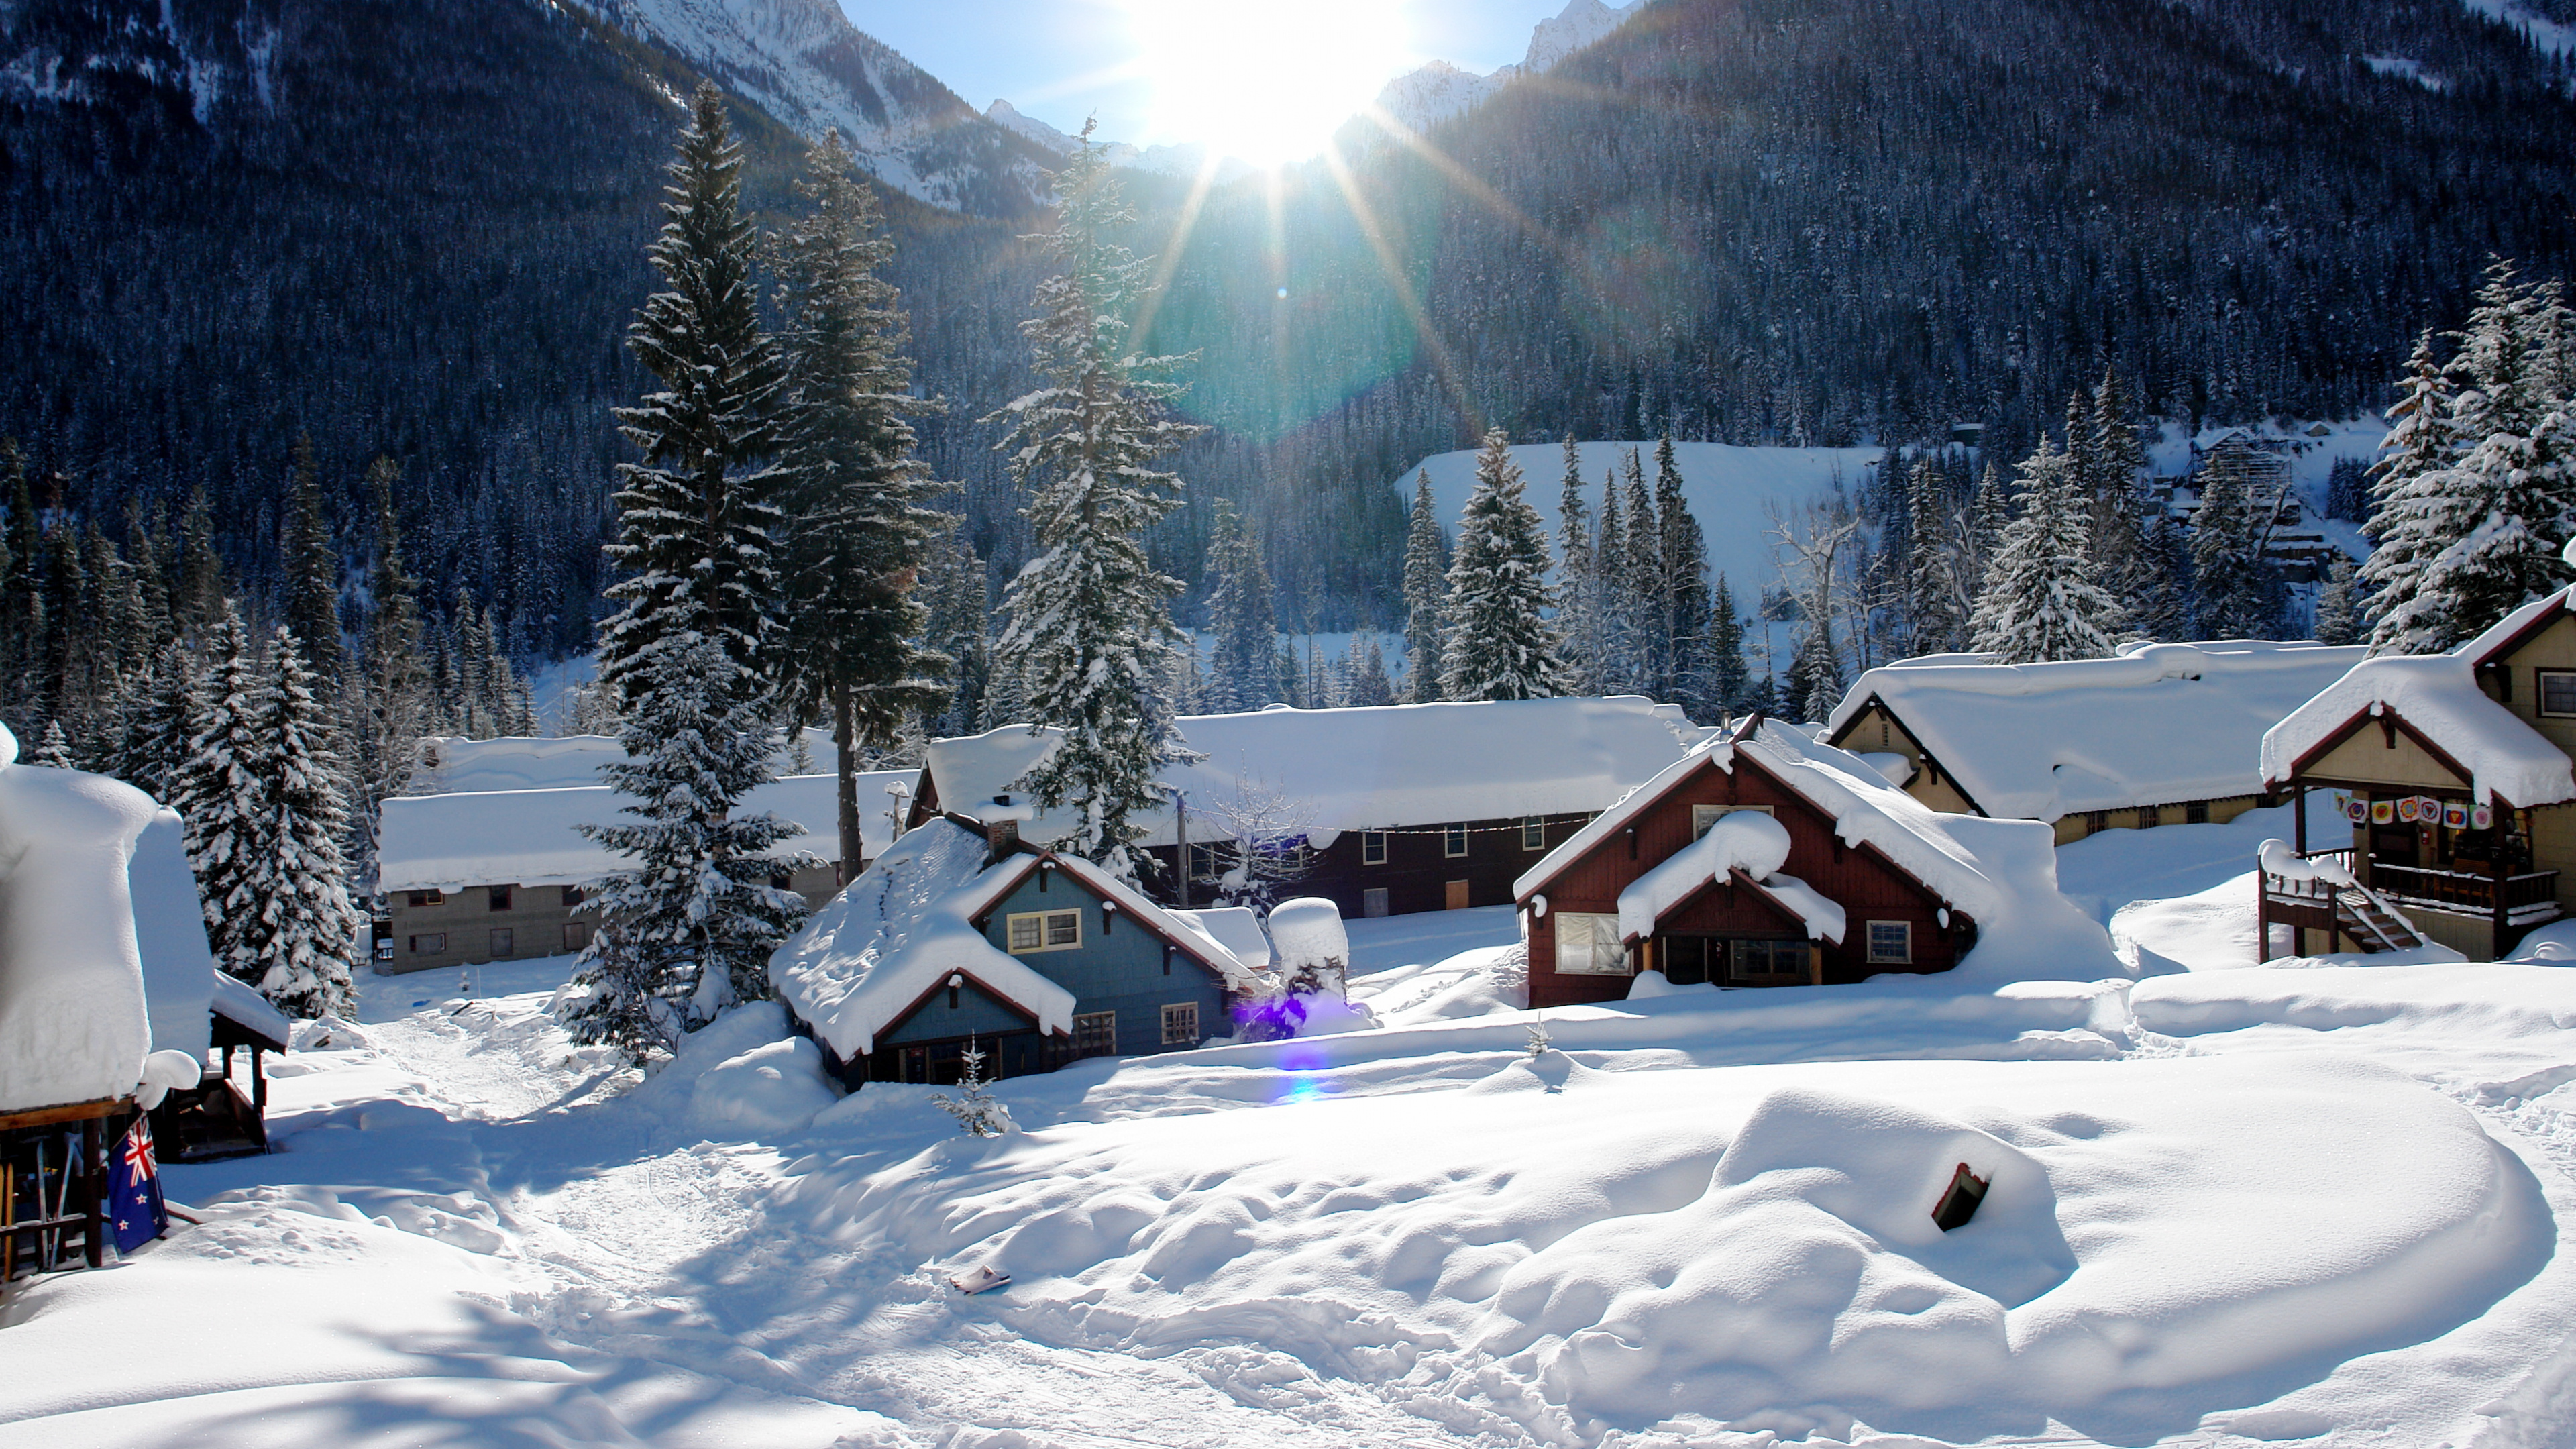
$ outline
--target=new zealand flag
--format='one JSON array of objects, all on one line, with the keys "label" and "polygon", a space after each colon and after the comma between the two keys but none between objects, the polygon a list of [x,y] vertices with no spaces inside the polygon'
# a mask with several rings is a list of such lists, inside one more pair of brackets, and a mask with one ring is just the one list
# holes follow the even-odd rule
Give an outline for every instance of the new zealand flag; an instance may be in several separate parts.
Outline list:
[{"label": "new zealand flag", "polygon": [[109,1206],[115,1244],[120,1254],[129,1253],[162,1235],[169,1225],[148,1120],[138,1115],[111,1164]]}]

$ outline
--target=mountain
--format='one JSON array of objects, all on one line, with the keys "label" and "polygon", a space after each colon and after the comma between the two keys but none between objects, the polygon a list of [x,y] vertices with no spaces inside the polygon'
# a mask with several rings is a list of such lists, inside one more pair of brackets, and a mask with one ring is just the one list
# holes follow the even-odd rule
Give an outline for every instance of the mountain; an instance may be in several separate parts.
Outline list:
[{"label": "mountain", "polygon": [[1414,131],[1422,131],[1475,107],[1517,79],[1545,74],[1566,59],[1613,33],[1647,2],[1636,0],[1618,8],[1593,0],[1571,0],[1564,12],[1536,23],[1523,61],[1480,76],[1438,59],[1388,83],[1377,99],[1376,108]]},{"label": "mountain", "polygon": [[[1194,180],[1206,166],[1207,148],[1198,144],[1162,145],[1141,148],[1125,142],[1109,142],[1105,148],[1113,164],[1166,176]],[[1078,146],[1077,138],[1016,109],[1007,99],[996,99],[986,111],[986,119],[1039,147],[1054,158],[1070,157]],[[1232,156],[1220,159],[1215,180],[1219,183],[1231,182],[1253,173],[1254,168]]]}]

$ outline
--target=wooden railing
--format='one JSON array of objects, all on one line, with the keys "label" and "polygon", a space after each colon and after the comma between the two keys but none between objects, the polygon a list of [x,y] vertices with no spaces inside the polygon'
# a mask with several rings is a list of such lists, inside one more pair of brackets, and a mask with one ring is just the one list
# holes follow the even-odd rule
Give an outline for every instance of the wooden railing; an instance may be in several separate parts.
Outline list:
[{"label": "wooden railing", "polygon": [[2395,901],[2472,914],[2491,915],[2500,908],[2509,913],[2555,901],[2558,871],[2533,872],[2509,876],[2500,881],[2490,875],[2373,862],[2370,868],[2370,882],[2379,893]]}]

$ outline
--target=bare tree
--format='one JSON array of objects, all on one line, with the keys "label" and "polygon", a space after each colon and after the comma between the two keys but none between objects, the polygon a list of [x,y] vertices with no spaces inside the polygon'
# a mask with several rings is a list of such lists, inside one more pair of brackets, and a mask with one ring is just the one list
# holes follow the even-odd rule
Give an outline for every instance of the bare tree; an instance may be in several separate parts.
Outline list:
[{"label": "bare tree", "polygon": [[1312,808],[1249,776],[1237,774],[1230,793],[1193,803],[1195,816],[1207,823],[1207,847],[1218,857],[1217,903],[1266,910],[1284,894],[1283,888],[1303,878],[1312,869],[1305,840],[1313,821]]}]

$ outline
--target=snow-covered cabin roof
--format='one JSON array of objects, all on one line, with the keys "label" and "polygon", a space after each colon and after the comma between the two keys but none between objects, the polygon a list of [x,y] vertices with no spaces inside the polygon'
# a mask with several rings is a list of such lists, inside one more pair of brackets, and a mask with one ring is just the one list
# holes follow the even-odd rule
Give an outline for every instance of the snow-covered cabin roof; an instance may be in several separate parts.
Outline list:
[{"label": "snow-covered cabin roof", "polygon": [[1250,986],[1255,973],[1207,931],[1166,911],[1084,861],[1022,848],[993,863],[985,836],[949,818],[939,816],[903,836],[772,955],[771,976],[788,1007],[845,1062],[873,1052],[875,1041],[953,973],[964,976],[990,995],[1025,1012],[1045,1032],[1070,1033],[1075,1002],[1072,993],[991,944],[975,923],[1038,868],[1061,870],[1116,906],[1120,913],[1167,938],[1235,986]]},{"label": "snow-covered cabin roof", "polygon": [[[625,755],[621,740],[608,735],[576,735],[556,737],[498,737],[485,739],[439,736],[422,737],[415,747],[414,770],[405,787],[409,794],[490,792],[592,786],[604,783],[597,771],[604,765],[623,762]],[[809,727],[804,733],[813,764],[807,770],[829,772],[835,760],[830,733]],[[790,770],[790,751],[782,748],[772,766],[774,774]]]},{"label": "snow-covered cabin roof", "polygon": [[[1833,820],[1836,834],[1848,845],[1870,845],[1950,904],[1986,924],[1998,919],[2013,891],[1959,834],[1962,827],[2007,824],[2038,839],[2047,833],[2027,822],[1982,822],[1939,814],[1885,781],[1871,766],[1848,752],[1816,742],[1793,728],[1766,720],[1748,736],[1710,742],[1663,771],[1552,850],[1514,883],[1514,899],[1525,902],[1597,845],[1609,839],[1696,770],[1708,767],[1731,772],[1741,754]],[[1999,845],[2007,838],[1988,830]]]},{"label": "snow-covered cabin roof", "polygon": [[[487,884],[584,885],[623,867],[626,862],[580,833],[578,826],[624,824],[627,799],[604,785],[396,797],[385,801],[379,831],[380,890],[447,890]],[[830,774],[784,777],[753,788],[739,808],[742,814],[773,813],[802,828],[776,848],[781,855],[805,850],[827,861],[838,857],[836,778]],[[893,837],[891,784],[909,791],[917,775],[910,771],[881,771],[856,777],[862,841],[871,857],[885,848]]]},{"label": "snow-covered cabin roof", "polygon": [[1266,968],[1272,959],[1273,949],[1256,910],[1238,906],[1169,911],[1170,915],[1185,926],[1192,927],[1231,953],[1243,964],[1256,970]]},{"label": "snow-covered cabin roof", "polygon": [[[1690,723],[1681,708],[1634,696],[1502,702],[1461,702],[1317,710],[1277,708],[1249,713],[1183,717],[1175,722],[1181,741],[1206,759],[1165,769],[1162,780],[1187,792],[1194,839],[1201,836],[1200,814],[1241,798],[1246,790],[1280,796],[1320,848],[1345,831],[1600,810],[1714,733]],[[927,767],[942,808],[961,811],[1006,792],[1056,748],[1060,731],[1016,725],[930,744]],[[1168,807],[1145,819],[1147,845],[1172,845],[1175,825]],[[1023,832],[1034,841],[1057,839],[1067,828],[1042,815]]]},{"label": "snow-covered cabin roof", "polygon": [[160,811],[151,799],[128,784],[86,772],[18,764],[16,739],[0,725],[0,1113],[120,1098],[136,1091],[151,1042],[128,870],[136,842]]},{"label": "snow-covered cabin roof", "polygon": [[211,1013],[263,1039],[280,1051],[285,1050],[291,1036],[291,1021],[254,988],[232,976],[217,971],[213,981]]},{"label": "snow-covered cabin roof", "polygon": [[153,1048],[202,1054],[210,1048],[210,999],[218,972],[207,938],[200,892],[185,850],[184,823],[175,811],[162,807],[138,838],[127,870]]},{"label": "snow-covered cabin roof", "polygon": [[2385,655],[2361,661],[2266,733],[2260,745],[2260,767],[2267,786],[2287,783],[2311,754],[2342,736],[2357,720],[2392,714],[2470,774],[2472,790],[2523,808],[2576,800],[2576,779],[2568,755],[2480,688],[2475,668],[2566,608],[2571,591],[2562,591],[2525,605],[2476,638],[2449,653],[2417,656]]},{"label": "snow-covered cabin roof", "polygon": [[2358,647],[2252,641],[2126,645],[2114,658],[2018,665],[1963,662],[1956,656],[1907,661],[1867,671],[1853,684],[1823,732],[1832,740],[1874,700],[1881,702],[1984,814],[2052,822],[2068,814],[2252,794],[2263,788],[2257,761],[2263,734],[2358,663],[2367,651]]}]

